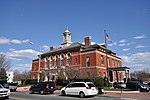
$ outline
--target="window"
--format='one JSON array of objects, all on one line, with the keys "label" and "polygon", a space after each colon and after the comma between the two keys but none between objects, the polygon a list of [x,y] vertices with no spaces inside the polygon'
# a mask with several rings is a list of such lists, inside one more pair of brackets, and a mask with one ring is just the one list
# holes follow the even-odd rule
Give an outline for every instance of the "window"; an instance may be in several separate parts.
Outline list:
[{"label": "window", "polygon": [[45,60],[45,68],[48,68],[48,57],[46,57]]},{"label": "window", "polygon": [[36,64],[34,64],[33,70],[36,71]]},{"label": "window", "polygon": [[104,64],[104,57],[105,56],[101,55],[101,64]]},{"label": "window", "polygon": [[71,53],[67,53],[66,58],[67,58],[66,63],[67,66],[70,66],[71,64]]},{"label": "window", "polygon": [[50,66],[52,69],[52,63],[53,57],[51,55],[50,60]]},{"label": "window", "polygon": [[118,60],[118,68],[120,66],[120,62]]},{"label": "window", "polygon": [[109,58],[107,58],[107,62],[108,66],[110,66],[110,62]]},{"label": "window", "polygon": [[118,61],[116,59],[116,67],[118,67]]},{"label": "window", "polygon": [[112,67],[114,67],[114,59],[112,59]]},{"label": "window", "polygon": [[64,66],[64,54],[61,54],[61,61],[60,65],[63,66]]},{"label": "window", "polygon": [[86,67],[89,67],[90,65],[90,57],[88,55],[86,58]]},{"label": "window", "polygon": [[90,72],[85,73],[87,74],[87,78],[91,77],[90,76]]},{"label": "window", "polygon": [[77,64],[77,58],[75,58],[75,64]]},{"label": "window", "polygon": [[58,55],[54,56],[56,57],[55,60],[55,66],[58,67]]}]

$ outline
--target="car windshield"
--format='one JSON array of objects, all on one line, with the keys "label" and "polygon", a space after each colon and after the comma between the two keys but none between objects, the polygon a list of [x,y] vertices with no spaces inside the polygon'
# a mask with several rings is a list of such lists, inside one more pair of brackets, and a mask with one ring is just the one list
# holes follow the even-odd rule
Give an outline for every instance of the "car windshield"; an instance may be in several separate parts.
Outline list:
[{"label": "car windshield", "polygon": [[0,88],[4,88],[3,87],[0,83]]},{"label": "car windshield", "polygon": [[143,86],[145,85],[139,82],[136,83],[139,85]]},{"label": "car windshield", "polygon": [[9,83],[10,86],[17,86],[17,83]]}]

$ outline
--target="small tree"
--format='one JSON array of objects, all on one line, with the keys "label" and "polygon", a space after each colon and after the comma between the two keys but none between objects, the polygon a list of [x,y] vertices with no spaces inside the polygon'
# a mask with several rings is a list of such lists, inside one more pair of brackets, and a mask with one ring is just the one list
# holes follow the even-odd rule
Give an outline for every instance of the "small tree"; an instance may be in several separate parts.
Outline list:
[{"label": "small tree", "polygon": [[5,55],[1,54],[0,54],[0,70],[1,68],[5,69],[6,72],[8,69],[9,71],[11,62]]},{"label": "small tree", "polygon": [[4,68],[0,68],[0,79],[7,80],[7,76],[6,71]]},{"label": "small tree", "polygon": [[9,70],[10,66],[10,60],[5,56],[6,55],[0,54],[0,79],[4,79],[7,80],[7,76],[6,71]]}]

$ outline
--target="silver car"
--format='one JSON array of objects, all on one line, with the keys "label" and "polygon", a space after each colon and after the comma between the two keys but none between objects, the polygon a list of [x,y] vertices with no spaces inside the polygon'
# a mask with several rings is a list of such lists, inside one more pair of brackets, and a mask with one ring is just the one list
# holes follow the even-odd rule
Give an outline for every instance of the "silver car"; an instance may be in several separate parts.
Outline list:
[{"label": "silver car", "polygon": [[10,90],[5,88],[0,84],[0,98],[9,98],[10,94]]}]

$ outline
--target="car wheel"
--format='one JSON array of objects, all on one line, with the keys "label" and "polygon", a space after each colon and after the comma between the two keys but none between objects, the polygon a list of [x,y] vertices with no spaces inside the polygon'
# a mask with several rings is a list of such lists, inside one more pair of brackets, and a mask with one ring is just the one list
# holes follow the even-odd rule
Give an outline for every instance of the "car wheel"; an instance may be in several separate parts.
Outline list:
[{"label": "car wheel", "polygon": [[80,91],[79,96],[81,98],[85,97],[85,95],[82,91],[81,93]]},{"label": "car wheel", "polygon": [[9,99],[9,96],[6,96],[5,99]]},{"label": "car wheel", "polygon": [[50,94],[53,94],[54,92],[55,91],[51,91]]},{"label": "car wheel", "polygon": [[136,89],[140,92],[141,92],[141,89],[140,88]]},{"label": "car wheel", "polygon": [[63,96],[67,95],[66,94],[65,91],[62,91],[61,94]]},{"label": "car wheel", "polygon": [[30,90],[30,94],[33,94],[35,92],[31,91]]}]

